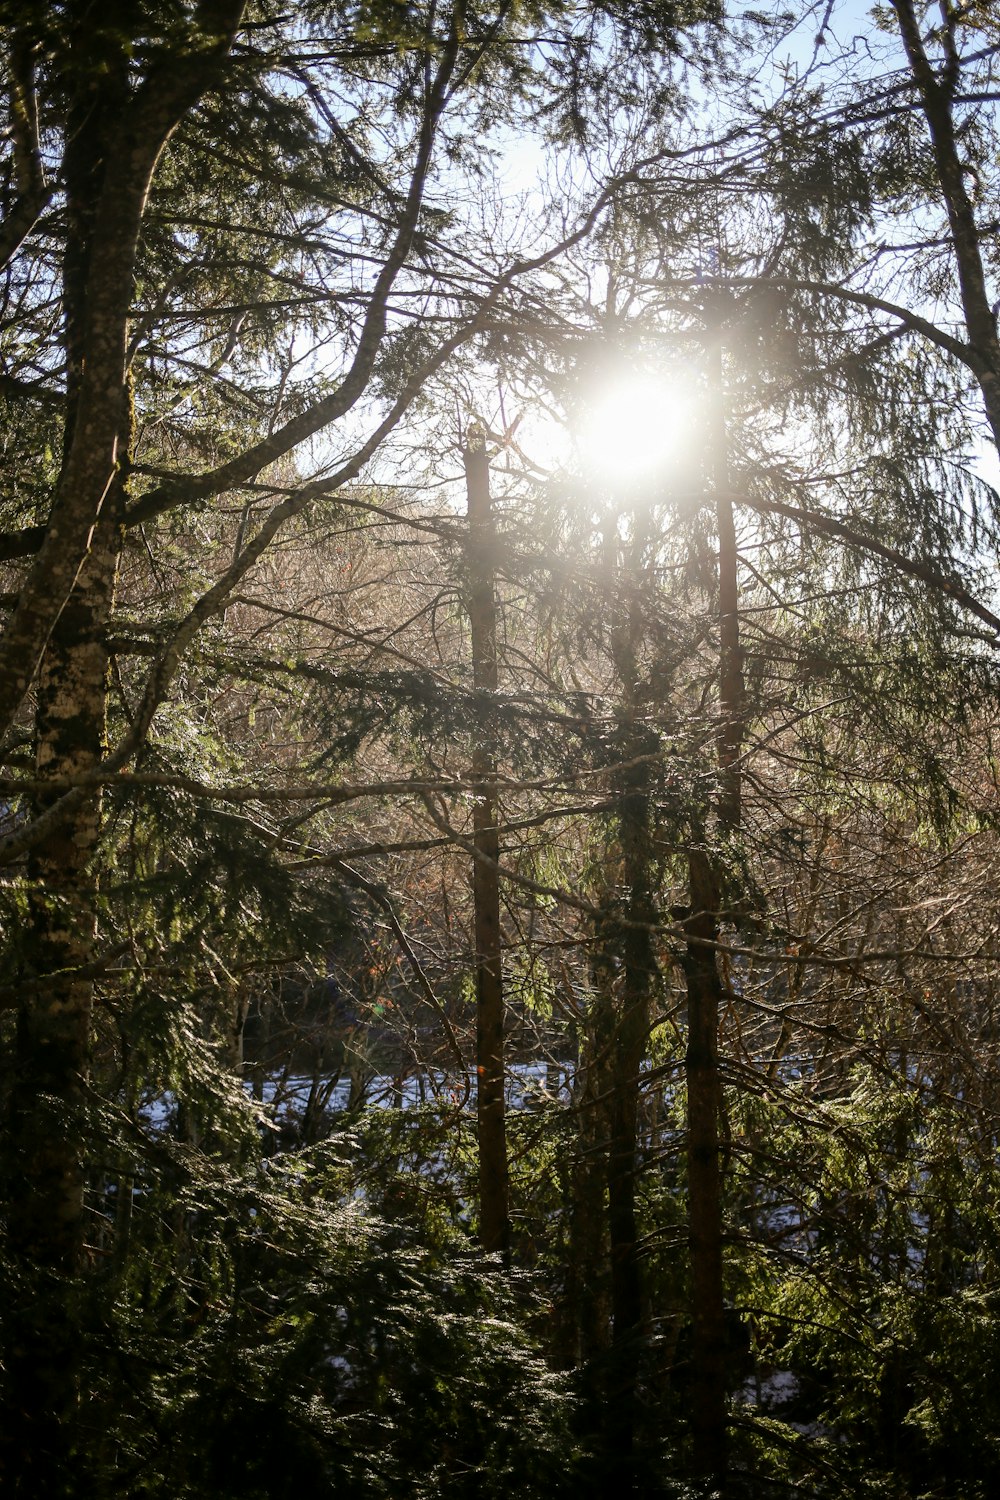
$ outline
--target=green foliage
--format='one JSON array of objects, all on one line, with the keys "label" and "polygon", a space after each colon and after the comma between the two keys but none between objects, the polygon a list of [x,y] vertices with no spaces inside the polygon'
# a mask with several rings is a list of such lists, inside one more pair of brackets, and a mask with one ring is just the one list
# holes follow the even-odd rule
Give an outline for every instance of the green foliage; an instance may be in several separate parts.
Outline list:
[{"label": "green foliage", "polygon": [[117,1289],[111,1322],[91,1327],[87,1351],[88,1426],[101,1433],[94,1477],[103,1494],[269,1497],[302,1493],[379,1497],[400,1494],[500,1497],[514,1485],[539,1498],[573,1492],[572,1407],[566,1385],[549,1374],[524,1326],[536,1294],[479,1263],[464,1235],[444,1232],[426,1244],[408,1217],[385,1222],[344,1192],[359,1143],[342,1138],[314,1155],[254,1167],[241,1175],[188,1151],[175,1152],[173,1168],[134,1178],[133,1266]]},{"label": "green foliage", "polygon": [[[758,1370],[787,1372],[794,1385],[774,1410],[820,1434],[842,1490],[856,1484],[858,1493],[889,1494],[900,1480],[914,1497],[987,1496],[998,1484],[997,1304],[1000,1239],[993,1154],[972,1111],[898,1078],[862,1073],[842,1101],[821,1106],[812,1122],[793,1103],[795,1091],[769,1105],[741,1105],[750,1151],[761,1150],[770,1169],[770,1184],[756,1187],[751,1231],[764,1239],[764,1256],[742,1262],[742,1303],[752,1320]],[[788,1458],[792,1467],[808,1461],[802,1449]]]}]

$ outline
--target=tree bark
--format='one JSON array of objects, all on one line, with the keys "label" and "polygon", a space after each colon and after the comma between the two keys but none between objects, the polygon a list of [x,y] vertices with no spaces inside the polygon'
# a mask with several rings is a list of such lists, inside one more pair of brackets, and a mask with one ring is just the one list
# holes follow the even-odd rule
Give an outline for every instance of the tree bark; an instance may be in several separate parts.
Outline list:
[{"label": "tree bark", "polygon": [[[7,1365],[8,1408],[4,1422],[3,1471],[13,1494],[84,1494],[85,1448],[77,1431],[81,1359],[86,1335],[83,1278],[87,1266],[84,1188],[87,1138],[87,1082],[94,981],[77,976],[92,959],[97,928],[94,858],[100,830],[101,799],[96,792],[34,849],[29,864],[29,918],[24,996],[18,1015],[6,1141],[8,1234],[12,1261],[32,1293],[11,1309]],[[37,777],[60,777],[90,770],[103,753],[107,656],[104,636],[117,570],[116,527],[104,524],[85,568],[49,642],[38,682]]]},{"label": "tree bark", "polygon": [[[718,857],[709,853],[701,830],[693,830],[688,862],[690,909],[684,925],[688,938],[684,962],[688,996],[688,1040],[685,1063],[688,1105],[687,1140],[689,1243],[692,1283],[692,1429],[694,1468],[698,1474],[723,1479],[727,1468],[727,1386],[723,1254],[722,1181],[719,1139],[722,1092],[719,1064],[719,1025],[724,992],[714,945],[718,938],[721,876]],[[731,840],[740,831],[742,804],[741,754],[745,735],[745,702],[739,616],[738,555],[730,483],[724,397],[722,326],[720,319],[710,333],[711,471],[715,491],[718,547],[719,697],[716,736],[718,787],[715,803],[716,824],[721,841]]]},{"label": "tree bark", "polygon": [[[88,1492],[88,1449],[78,1421],[88,1325],[85,1198],[88,1130],[87,1091],[94,985],[87,975],[97,936],[97,881],[94,867],[101,822],[101,795],[96,789],[79,799],[70,816],[53,823],[29,854],[23,993],[18,1013],[6,1131],[8,1241],[13,1265],[29,1292],[11,1309],[6,1362],[6,1403],[0,1448],[4,1479],[11,1494],[81,1495]],[[131,407],[123,360],[109,357],[107,338],[123,347],[132,273],[106,250],[110,226],[99,217],[129,94],[127,49],[113,8],[103,28],[73,16],[79,34],[64,164],[68,233],[62,269],[67,380],[60,495],[73,491],[75,505],[93,514],[87,548],[69,566],[68,590],[45,638],[36,681],[35,752],[37,781],[61,781],[91,772],[104,756],[109,655],[107,639],[121,547],[124,483],[114,455],[131,447]],[[134,256],[136,230],[126,213],[121,235]],[[33,811],[41,815],[60,796],[38,794]],[[81,443],[95,461],[98,467],[80,466]],[[124,276],[124,288],[109,283]]]},{"label": "tree bark", "polygon": [[651,883],[652,851],[648,766],[642,761],[620,789],[619,833],[622,850],[624,906],[618,937],[621,971],[615,1009],[609,1072],[608,1217],[612,1283],[612,1383],[609,1392],[609,1442],[624,1489],[634,1484],[635,1446],[639,1375],[643,1341],[643,1286],[636,1204],[639,1163],[639,1108],[643,1061],[648,1040],[650,1003],[656,970],[652,934],[655,917]]},{"label": "tree bark", "polygon": [[[648,516],[635,512],[627,566],[619,575],[608,555],[610,589],[624,592],[624,608],[610,635],[611,652],[620,685],[621,701],[617,754],[621,766],[612,776],[620,865],[615,889],[608,893],[609,909],[602,941],[610,959],[604,966],[607,993],[597,1001],[606,1008],[604,1059],[606,1085],[608,1222],[611,1275],[612,1340],[606,1421],[608,1447],[621,1490],[634,1493],[637,1475],[635,1454],[640,1365],[644,1339],[643,1284],[636,1205],[639,1163],[639,1111],[643,1063],[648,1039],[650,1004],[657,971],[653,940],[656,916],[649,754],[655,753],[658,741],[647,721],[648,696],[640,678],[641,644],[647,629],[644,594],[649,584],[644,554],[650,542]],[[609,531],[604,545],[617,548]]]},{"label": "tree bark", "polygon": [[685,1063],[687,1098],[688,1227],[692,1286],[691,1417],[695,1473],[716,1478],[725,1474],[727,1433],[725,1319],[722,1246],[723,1242],[719,1124],[722,1101],[718,1049],[722,988],[716,956],[718,890],[710,858],[704,849],[693,848],[689,854],[690,911],[684,924],[688,939],[683,964],[687,983],[688,1035]]},{"label": "tree bark", "polygon": [[[102,133],[97,171],[90,171],[85,185],[87,236],[84,247],[70,245],[69,256],[83,252],[87,259],[84,312],[85,356],[77,364],[78,389],[71,397],[64,463],[45,533],[0,640],[0,737],[6,732],[29,687],[52,630],[84,565],[120,463],[119,425],[126,374],[127,326],[132,301],[136,256],[149,187],[162,151],[181,118],[212,82],[231,45],[246,0],[200,0],[189,36],[168,53],[164,49],[139,86],[125,95],[119,85],[129,48],[131,8],[112,6],[105,25],[96,25],[90,7],[73,7],[70,16],[72,63],[66,67],[68,85],[76,97],[67,131],[66,168],[71,176]],[[83,142],[72,117],[86,123]]]},{"label": "tree bark", "polygon": [[472,877],[474,906],[475,974],[477,1006],[477,1100],[481,1244],[487,1253],[509,1253],[509,1178],[504,1087],[504,1007],[500,915],[499,840],[495,749],[495,700],[498,687],[495,557],[496,538],[491,505],[488,459],[483,432],[471,429],[464,455],[467,489],[469,529],[469,578],[468,601],[473,663],[473,686],[476,697],[475,734],[472,757],[474,846]]},{"label": "tree bark", "polygon": [[961,302],[970,345],[975,357],[975,370],[995,444],[1000,454],[1000,340],[987,286],[974,205],[967,186],[966,170],[959,147],[954,114],[955,99],[961,80],[961,65],[955,32],[960,9],[947,2],[941,5],[943,24],[938,33],[944,49],[944,65],[935,69],[928,55],[912,0],[891,0],[914,82],[918,91],[931,140],[936,173],[948,214],[950,234],[957,269]]},{"label": "tree bark", "polygon": [[[609,1298],[606,1144],[606,1099],[604,1050],[607,1040],[600,1033],[600,1015],[592,1011],[579,1038],[574,1102],[577,1125],[576,1149],[570,1181],[568,1240],[565,1298],[568,1322],[572,1322],[573,1334],[568,1343],[570,1367],[578,1365],[589,1371],[589,1393],[597,1411],[603,1396],[595,1375],[607,1355],[611,1325],[611,1310]],[[610,987],[598,957],[592,968],[592,986],[599,995]],[[595,1413],[595,1426],[601,1420]]]}]

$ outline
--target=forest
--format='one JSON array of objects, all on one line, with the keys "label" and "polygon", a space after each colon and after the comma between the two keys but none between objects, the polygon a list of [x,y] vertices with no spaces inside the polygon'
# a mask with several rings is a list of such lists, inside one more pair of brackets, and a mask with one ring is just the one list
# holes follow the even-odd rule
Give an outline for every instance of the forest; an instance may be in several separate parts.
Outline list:
[{"label": "forest", "polygon": [[20,1500],[324,1500],[784,1500],[986,1500],[1000,1493],[1000,129],[1000,18],[988,0],[324,0],[0,0],[0,1310],[0,1488]]}]

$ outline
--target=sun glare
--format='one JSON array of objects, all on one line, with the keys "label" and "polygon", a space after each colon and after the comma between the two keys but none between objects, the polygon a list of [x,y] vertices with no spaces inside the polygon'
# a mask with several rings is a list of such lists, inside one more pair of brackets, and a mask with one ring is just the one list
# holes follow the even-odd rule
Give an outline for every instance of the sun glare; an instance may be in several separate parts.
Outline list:
[{"label": "sun glare", "polygon": [[585,471],[605,480],[628,485],[652,478],[683,455],[685,447],[690,445],[692,412],[690,397],[676,381],[629,373],[596,387],[593,396],[583,404],[577,423],[576,443]]}]

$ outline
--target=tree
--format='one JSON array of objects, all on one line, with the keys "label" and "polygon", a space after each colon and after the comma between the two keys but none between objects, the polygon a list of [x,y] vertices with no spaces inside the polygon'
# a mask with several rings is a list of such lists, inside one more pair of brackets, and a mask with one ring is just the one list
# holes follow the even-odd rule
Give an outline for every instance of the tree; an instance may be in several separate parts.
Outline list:
[{"label": "tree", "polygon": [[485,434],[480,427],[469,430],[463,455],[466,477],[469,532],[469,570],[468,607],[473,666],[473,688],[479,701],[472,753],[473,793],[476,799],[473,873],[477,1011],[477,1098],[480,1175],[480,1233],[485,1250],[506,1252],[509,1245],[509,1171],[506,1145],[504,1079],[504,1005],[500,919],[500,849],[493,721],[498,683],[495,569],[496,531],[491,512],[489,466]]},{"label": "tree", "polygon": [[[11,1331],[7,1470],[13,1485],[63,1493],[78,1437],[80,1319],[71,1290],[88,1262],[84,1188],[94,987],[122,948],[101,943],[103,788],[124,772],[161,784],[179,772],[157,727],[187,652],[292,521],[358,474],[431,376],[500,303],[515,279],[557,252],[465,280],[441,230],[446,218],[429,200],[442,138],[494,104],[488,59],[517,17],[469,10],[358,19],[305,5],[292,14],[209,1],[179,18],[142,5],[116,6],[97,24],[88,8],[7,7],[3,35],[12,70],[8,120],[13,201],[4,228],[9,307],[4,391],[14,452],[52,472],[50,483],[12,493],[5,547],[12,588],[0,652],[0,719],[12,769],[5,785],[19,812],[2,849],[7,864],[27,858],[18,1019],[6,1124],[9,1249],[36,1289]],[[134,586],[159,588],[171,549],[191,544],[177,528],[221,496],[239,497],[240,525],[209,535],[192,571],[198,587],[177,587],[162,617],[141,621],[138,655],[114,633],[141,604]],[[325,436],[312,480],[300,468],[305,444]],[[269,210],[259,223],[241,207],[241,195]],[[55,429],[59,465],[45,456]],[[331,435],[335,423],[346,424],[342,449]]]},{"label": "tree", "polygon": [[[764,124],[769,144],[735,131],[687,150],[667,173],[661,159],[637,189],[628,181],[621,196],[634,215],[632,234],[620,233],[607,272],[611,339],[638,349],[691,347],[711,313],[715,348],[726,347],[723,377],[740,460],[732,476],[710,479],[716,502],[718,572],[705,583],[719,589],[718,806],[689,831],[692,887],[688,961],[691,1082],[706,1081],[689,1096],[692,1155],[691,1193],[708,1209],[700,1233],[715,1249],[695,1252],[695,1267],[720,1263],[720,1114],[724,1105],[716,1043],[722,1001],[739,1014],[740,993],[720,978],[720,920],[732,925],[766,968],[768,943],[785,925],[747,874],[760,849],[741,826],[739,782],[747,772],[766,800],[766,784],[757,753],[778,741],[783,713],[791,729],[811,696],[798,689],[798,673],[829,691],[836,679],[872,734],[879,711],[905,758],[913,751],[913,727],[884,713],[885,693],[940,708],[943,681],[962,682],[951,701],[956,726],[979,711],[984,663],[973,656],[961,662],[945,642],[965,610],[995,632],[996,620],[953,554],[967,521],[965,477],[937,461],[937,413],[920,402],[924,391],[944,389],[953,376],[936,363],[939,351],[971,359],[943,330],[879,292],[856,292],[851,277],[867,248],[863,236],[878,210],[870,187],[881,180],[853,129],[857,116],[815,121],[816,99],[789,89]],[[906,610],[914,649],[892,652],[894,672],[864,679],[866,653],[847,609],[816,610],[821,656],[812,655],[818,635],[785,633],[790,618],[770,620],[761,597],[781,601],[788,583],[801,590],[810,562],[816,603],[835,591],[836,556],[814,541],[816,534],[845,542],[863,561],[845,571],[879,594],[866,615],[869,630],[883,641]],[[724,1387],[733,1374],[724,1351],[721,1273],[711,1278],[712,1352],[695,1357],[711,1383],[712,1396],[695,1402],[701,1465],[720,1462]],[[778,516],[802,525],[803,539],[785,568],[779,561],[790,536],[757,524],[755,545],[765,547],[766,567],[741,567],[765,592],[752,600],[750,624],[741,640],[733,502],[762,517]],[[927,753],[921,795],[949,800],[955,771]],[[819,703],[801,753],[828,757]],[[852,326],[846,312],[861,307],[897,320],[893,328]],[[801,423],[794,464],[785,455],[790,414]],[[754,218],[745,205],[748,190],[770,205],[771,218]],[[916,604],[908,579],[929,584],[929,596]],[[745,654],[754,696],[745,702],[741,663]],[[861,503],[878,509],[879,529],[857,513]],[[700,1154],[705,1160],[706,1191],[696,1190]],[[904,338],[917,381],[897,354]],[[761,803],[749,815],[760,828]],[[878,107],[874,87],[866,107]],[[915,793],[921,777],[906,777]]]}]

